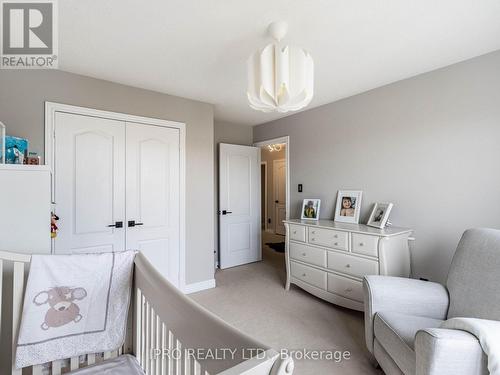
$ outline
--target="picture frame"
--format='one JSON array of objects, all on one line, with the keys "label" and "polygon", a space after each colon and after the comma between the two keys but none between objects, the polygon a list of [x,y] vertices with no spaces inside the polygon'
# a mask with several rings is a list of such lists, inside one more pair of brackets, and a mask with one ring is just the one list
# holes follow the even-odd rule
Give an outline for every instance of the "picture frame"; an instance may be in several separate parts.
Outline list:
[{"label": "picture frame", "polygon": [[386,225],[391,211],[393,207],[393,203],[375,203],[367,223],[368,226],[377,227],[375,228],[383,229]]},{"label": "picture frame", "polygon": [[358,190],[338,190],[337,197],[334,221],[338,222],[358,224],[361,209],[362,197],[362,191]]},{"label": "picture frame", "polygon": [[303,202],[301,212],[301,220],[319,220],[321,201],[320,199],[312,198],[308,198],[303,200]]}]

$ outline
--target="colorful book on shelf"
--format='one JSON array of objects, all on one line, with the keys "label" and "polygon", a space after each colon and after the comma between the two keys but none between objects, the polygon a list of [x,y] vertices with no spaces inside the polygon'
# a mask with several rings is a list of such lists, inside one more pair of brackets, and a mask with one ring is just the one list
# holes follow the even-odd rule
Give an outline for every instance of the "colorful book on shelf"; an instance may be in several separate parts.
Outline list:
[{"label": "colorful book on shelf", "polygon": [[23,138],[16,137],[10,136],[5,136],[5,152],[6,156],[5,158],[7,164],[23,164],[24,159],[27,155],[28,149],[28,140]]}]

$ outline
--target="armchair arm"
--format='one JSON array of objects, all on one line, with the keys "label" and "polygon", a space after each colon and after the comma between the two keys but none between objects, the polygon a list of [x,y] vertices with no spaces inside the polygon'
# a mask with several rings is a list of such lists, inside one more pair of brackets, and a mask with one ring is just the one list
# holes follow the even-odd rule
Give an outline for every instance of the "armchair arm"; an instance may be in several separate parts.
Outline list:
[{"label": "armchair arm", "polygon": [[484,354],[480,344],[476,337],[467,332],[459,330],[436,328],[417,331],[415,342],[416,362],[416,375],[484,375],[488,374],[487,365],[487,358]]},{"label": "armchair arm", "polygon": [[379,311],[392,311],[410,315],[424,316],[436,319],[445,319],[447,313],[449,302],[449,297],[446,288],[441,284],[412,279],[386,276],[372,276],[365,276],[363,284],[364,292],[365,328],[365,337],[368,350],[373,353],[373,341],[374,337],[373,328],[373,321],[375,314]]}]

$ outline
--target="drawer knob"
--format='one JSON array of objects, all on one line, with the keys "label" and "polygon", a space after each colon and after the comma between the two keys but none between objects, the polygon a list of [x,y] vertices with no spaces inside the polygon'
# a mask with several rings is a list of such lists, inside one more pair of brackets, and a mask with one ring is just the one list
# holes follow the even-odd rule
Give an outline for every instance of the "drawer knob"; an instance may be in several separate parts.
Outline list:
[{"label": "drawer knob", "polygon": [[344,267],[349,268],[352,266],[350,264],[345,264],[347,265]]},{"label": "drawer knob", "polygon": [[338,238],[338,235],[336,234],[335,233],[334,238]]},{"label": "drawer knob", "polygon": [[295,229],[293,232],[293,234],[296,234],[297,233]]},{"label": "drawer knob", "polygon": [[345,292],[349,293],[352,292],[352,288],[348,288],[344,290],[346,291]]},{"label": "drawer knob", "polygon": [[359,244],[360,247],[364,246],[364,243],[362,242],[360,243]]},{"label": "drawer knob", "polygon": [[334,246],[338,246],[338,242],[336,242],[335,241]]},{"label": "drawer knob", "polygon": [[305,252],[301,254],[303,255],[301,256],[304,256],[305,258],[306,254]]},{"label": "drawer knob", "polygon": [[313,231],[310,233],[314,234],[317,232]]},{"label": "drawer knob", "polygon": [[306,273],[303,273],[302,276],[305,277],[307,276]]},{"label": "drawer knob", "polygon": [[315,238],[311,238],[311,241],[315,241]]}]

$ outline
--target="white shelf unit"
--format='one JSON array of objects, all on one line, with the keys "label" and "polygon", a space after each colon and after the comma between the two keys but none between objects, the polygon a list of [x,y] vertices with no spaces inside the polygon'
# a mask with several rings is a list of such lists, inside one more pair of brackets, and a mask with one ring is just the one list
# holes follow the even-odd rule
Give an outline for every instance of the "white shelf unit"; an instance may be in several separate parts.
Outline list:
[{"label": "white shelf unit", "polygon": [[27,253],[49,254],[51,250],[50,222],[51,216],[51,170],[48,166],[4,164],[0,164],[0,250]]}]

